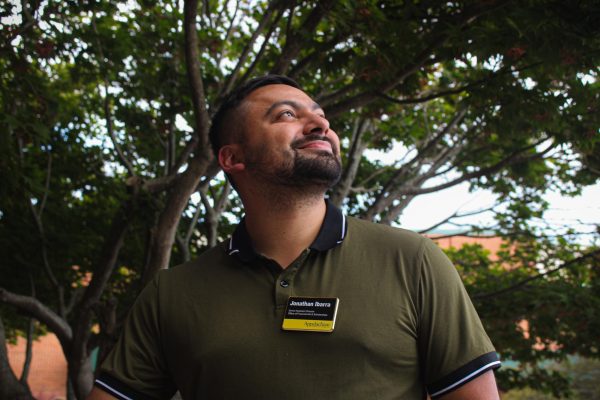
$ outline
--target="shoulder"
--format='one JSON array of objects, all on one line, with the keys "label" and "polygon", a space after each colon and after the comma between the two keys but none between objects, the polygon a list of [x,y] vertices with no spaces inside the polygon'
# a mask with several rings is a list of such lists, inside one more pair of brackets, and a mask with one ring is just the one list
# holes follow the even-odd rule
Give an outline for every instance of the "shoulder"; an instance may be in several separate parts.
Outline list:
[{"label": "shoulder", "polygon": [[201,285],[203,281],[219,275],[232,268],[232,257],[226,254],[226,243],[219,243],[218,245],[203,252],[199,256],[192,260],[159,272],[155,280],[155,285],[161,290],[182,290],[186,289],[191,285]]},{"label": "shoulder", "polygon": [[435,275],[440,274],[456,274],[456,270],[448,258],[438,245],[428,238],[415,232],[400,228],[371,222],[349,217],[347,237],[345,241],[346,251],[354,256],[358,254],[367,254],[371,259],[383,262],[392,262],[405,268],[409,268],[415,272]]},{"label": "shoulder", "polygon": [[360,219],[356,217],[347,217],[348,225],[348,230],[354,230],[365,235],[369,235],[376,234],[374,235],[382,234],[389,235],[396,239],[404,239],[418,241],[425,238],[418,233],[401,228]]},{"label": "shoulder", "polygon": [[401,249],[406,252],[417,253],[425,251],[431,248],[437,249],[437,245],[427,238],[415,232],[401,228],[372,222],[363,220],[353,217],[348,217],[348,230],[347,239],[352,242],[359,242],[363,244],[374,246],[376,248],[390,248]]}]

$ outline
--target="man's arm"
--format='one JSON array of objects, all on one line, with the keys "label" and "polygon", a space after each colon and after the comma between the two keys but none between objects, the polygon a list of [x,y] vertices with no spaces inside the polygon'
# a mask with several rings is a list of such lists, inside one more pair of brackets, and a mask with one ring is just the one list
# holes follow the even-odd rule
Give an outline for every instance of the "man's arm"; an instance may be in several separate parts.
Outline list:
[{"label": "man's arm", "polygon": [[469,382],[445,395],[441,396],[440,399],[447,400],[499,400],[499,395],[493,371],[490,370],[481,375]]},{"label": "man's arm", "polygon": [[86,400],[116,400],[117,398],[100,389],[96,387],[94,387],[90,393],[86,398]]}]

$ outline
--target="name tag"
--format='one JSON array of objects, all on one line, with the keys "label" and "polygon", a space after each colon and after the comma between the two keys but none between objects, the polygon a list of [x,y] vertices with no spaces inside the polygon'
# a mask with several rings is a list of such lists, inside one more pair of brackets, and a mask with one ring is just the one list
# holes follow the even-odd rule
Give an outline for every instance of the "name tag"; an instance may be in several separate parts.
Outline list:
[{"label": "name tag", "polygon": [[282,325],[282,330],[318,332],[331,332],[334,330],[339,300],[338,298],[295,297],[289,297]]}]

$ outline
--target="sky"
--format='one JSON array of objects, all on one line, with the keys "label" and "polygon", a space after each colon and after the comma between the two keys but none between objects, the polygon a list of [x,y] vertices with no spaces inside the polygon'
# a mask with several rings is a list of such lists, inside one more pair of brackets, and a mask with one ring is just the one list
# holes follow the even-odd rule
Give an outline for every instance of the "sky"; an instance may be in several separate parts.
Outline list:
[{"label": "sky", "polygon": [[[425,229],[443,220],[457,211],[464,213],[486,209],[495,203],[494,195],[486,191],[468,192],[468,184],[466,183],[439,192],[417,196],[403,213],[400,226],[412,230],[420,230]],[[551,205],[545,215],[544,222],[560,231],[565,225],[573,228],[579,232],[588,232],[593,231],[593,224],[600,225],[600,183],[583,189],[582,194],[576,197],[567,197],[554,192],[549,193],[544,197]],[[484,213],[456,220],[461,223],[492,223],[491,213]],[[436,229],[441,230],[456,231],[461,228],[450,224],[445,224]],[[586,235],[581,238],[583,243],[588,243],[592,240],[591,235]]]},{"label": "sky", "polygon": [[[497,203],[496,196],[489,191],[481,190],[470,192],[468,181],[441,191],[416,196],[404,211],[397,226],[414,231],[420,231],[430,228],[454,214],[469,214],[477,211],[489,209]],[[538,222],[539,226],[559,234],[565,231],[565,227],[570,228],[581,234],[577,241],[583,244],[589,244],[600,239],[595,231],[600,224],[600,181],[594,185],[585,187],[580,195],[575,197],[564,196],[556,192],[549,191],[543,198],[549,203],[549,208],[544,215],[544,219]],[[386,165],[391,165],[399,158],[398,154],[403,154],[408,150],[400,144],[394,145],[391,151],[367,150],[364,156],[378,161]],[[492,212],[484,212],[472,216],[456,219],[456,223],[468,225],[491,226],[494,222]],[[467,231],[466,227],[446,223],[435,228],[435,232],[446,233],[453,233]],[[444,183],[439,181],[434,184]]]}]

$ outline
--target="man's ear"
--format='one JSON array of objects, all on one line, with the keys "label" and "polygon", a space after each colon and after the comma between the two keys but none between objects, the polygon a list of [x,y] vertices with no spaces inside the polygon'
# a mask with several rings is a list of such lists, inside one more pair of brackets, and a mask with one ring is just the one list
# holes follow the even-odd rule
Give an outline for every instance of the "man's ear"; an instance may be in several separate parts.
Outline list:
[{"label": "man's ear", "polygon": [[245,166],[243,158],[243,152],[241,148],[238,144],[229,144],[222,146],[218,153],[218,160],[219,164],[225,173],[232,175],[234,175],[244,170]]}]

